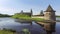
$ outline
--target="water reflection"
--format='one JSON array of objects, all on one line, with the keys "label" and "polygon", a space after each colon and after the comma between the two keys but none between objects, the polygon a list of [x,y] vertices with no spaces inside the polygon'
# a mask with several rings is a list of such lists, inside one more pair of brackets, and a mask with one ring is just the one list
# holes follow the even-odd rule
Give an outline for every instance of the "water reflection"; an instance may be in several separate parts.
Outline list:
[{"label": "water reflection", "polygon": [[[29,22],[29,23],[33,23],[30,26],[28,26],[28,28],[30,30],[31,34],[53,34],[55,32],[55,25],[56,25],[56,22],[49,22],[49,23],[45,23],[43,26],[42,24],[37,24],[37,22],[36,23],[33,21],[33,22]],[[24,26],[26,29],[27,27]],[[45,31],[44,33],[43,31]],[[41,27],[38,27],[41,26]],[[41,30],[42,30],[42,33]],[[40,29],[38,30],[38,29]],[[35,28],[36,28],[36,29]],[[42,28],[42,29],[41,29]],[[33,29],[33,30],[32,29]],[[35,30],[34,29],[35,29]],[[40,30],[40,31],[39,31]],[[46,32],[46,33],[45,33]]]},{"label": "water reflection", "polygon": [[42,26],[41,24],[39,25],[43,27],[46,32],[46,34],[53,34],[54,31],[55,33],[55,28],[56,22],[50,22],[52,23],[47,23]]}]

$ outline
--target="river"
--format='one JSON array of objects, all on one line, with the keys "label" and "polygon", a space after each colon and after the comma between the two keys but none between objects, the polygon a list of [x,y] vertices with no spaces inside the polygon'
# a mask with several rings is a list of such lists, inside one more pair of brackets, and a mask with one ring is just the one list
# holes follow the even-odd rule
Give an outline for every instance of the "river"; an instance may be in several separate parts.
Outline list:
[{"label": "river", "polygon": [[[4,17],[6,18],[0,18],[0,29],[3,29],[4,28],[16,30],[18,32],[19,32],[23,29],[25,28],[29,29],[32,34],[45,34],[46,32],[43,28],[43,27],[39,25],[34,22],[32,22],[32,25],[28,23],[23,23],[23,24],[19,22],[14,21],[17,19],[10,18]],[[55,28],[55,32],[51,33],[54,34],[59,34],[60,32],[60,22],[56,22]],[[60,18],[57,18],[57,20],[60,20]]]}]

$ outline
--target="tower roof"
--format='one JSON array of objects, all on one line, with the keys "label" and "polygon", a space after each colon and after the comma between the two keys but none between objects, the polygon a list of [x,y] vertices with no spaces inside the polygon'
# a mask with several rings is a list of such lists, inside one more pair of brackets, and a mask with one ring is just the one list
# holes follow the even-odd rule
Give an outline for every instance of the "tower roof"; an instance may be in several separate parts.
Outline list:
[{"label": "tower roof", "polygon": [[46,11],[46,12],[50,12],[53,11],[53,7],[52,9],[51,5],[49,5]]}]

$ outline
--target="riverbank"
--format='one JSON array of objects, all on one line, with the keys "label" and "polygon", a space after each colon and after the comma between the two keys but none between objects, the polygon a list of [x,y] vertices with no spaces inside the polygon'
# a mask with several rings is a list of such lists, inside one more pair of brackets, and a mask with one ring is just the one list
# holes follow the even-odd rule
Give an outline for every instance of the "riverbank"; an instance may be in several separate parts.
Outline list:
[{"label": "riverbank", "polygon": [[60,18],[60,16],[55,16],[58,18]]}]

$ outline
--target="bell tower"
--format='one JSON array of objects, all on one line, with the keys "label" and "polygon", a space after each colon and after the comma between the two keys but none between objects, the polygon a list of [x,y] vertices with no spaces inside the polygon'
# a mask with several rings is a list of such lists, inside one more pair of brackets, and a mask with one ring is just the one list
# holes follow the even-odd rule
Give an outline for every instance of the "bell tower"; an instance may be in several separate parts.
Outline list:
[{"label": "bell tower", "polygon": [[54,12],[53,8],[49,5],[47,9],[44,13],[44,16],[45,20],[49,20],[56,21],[55,10]]}]

